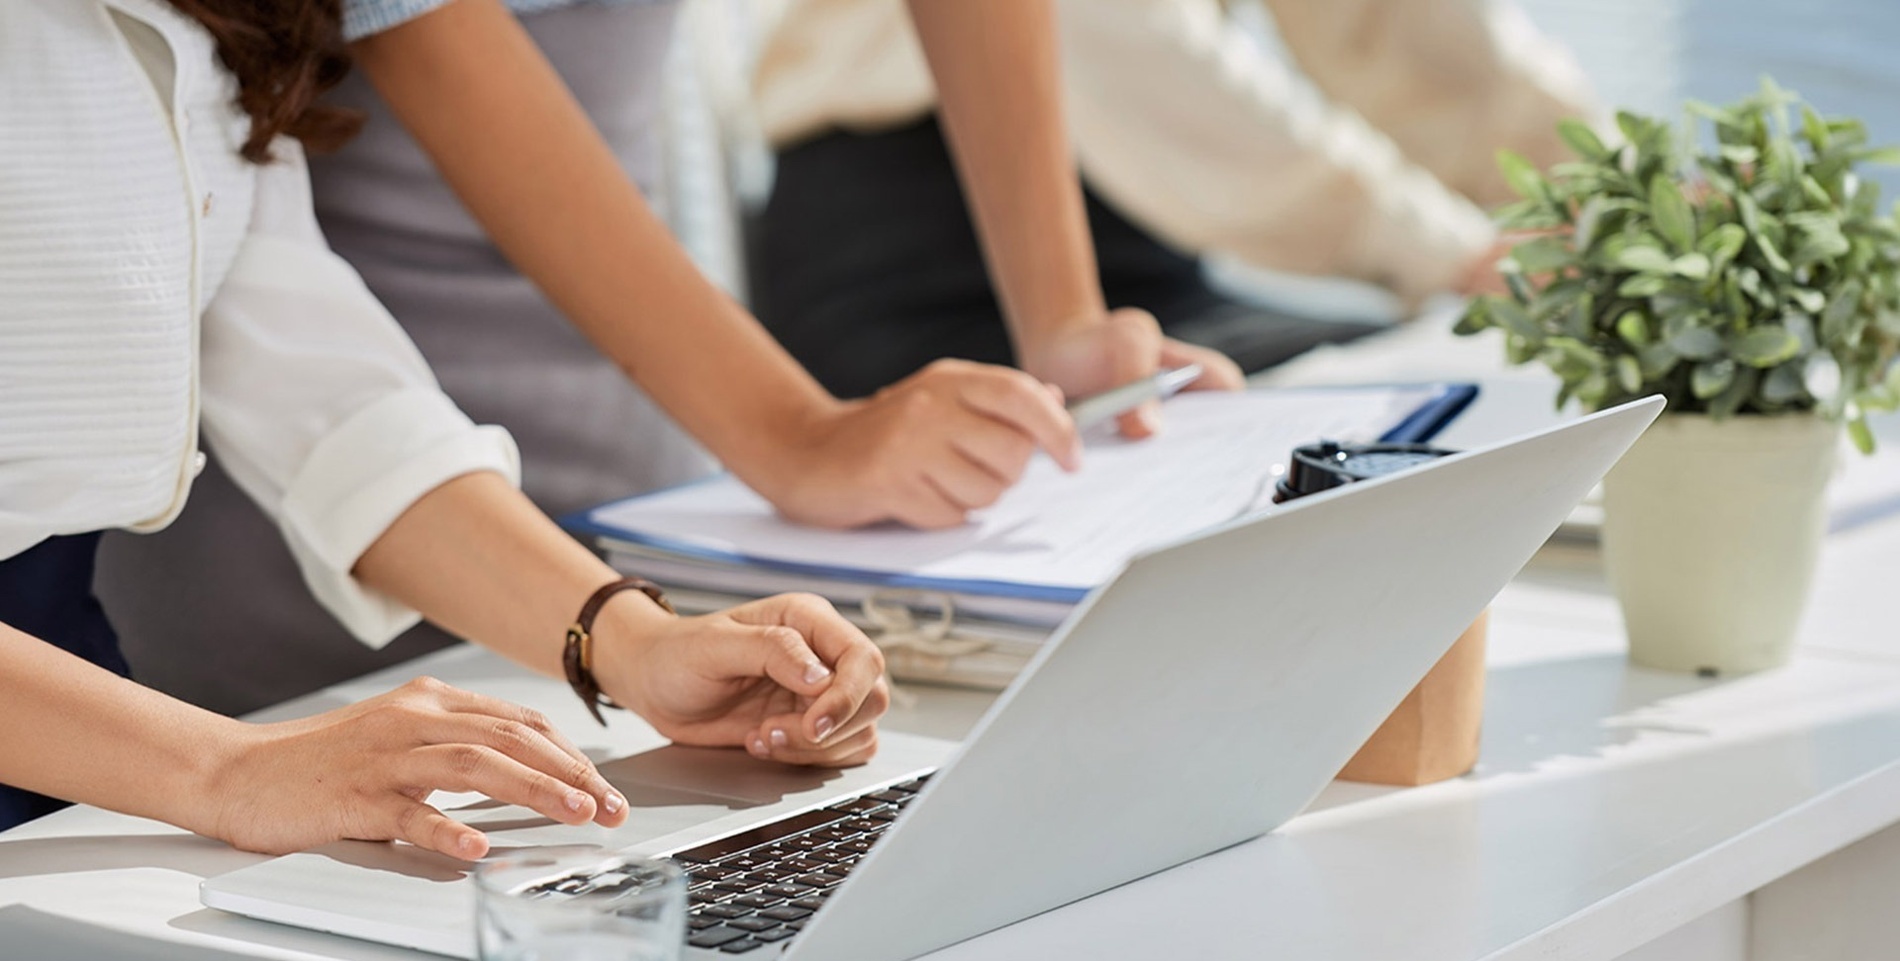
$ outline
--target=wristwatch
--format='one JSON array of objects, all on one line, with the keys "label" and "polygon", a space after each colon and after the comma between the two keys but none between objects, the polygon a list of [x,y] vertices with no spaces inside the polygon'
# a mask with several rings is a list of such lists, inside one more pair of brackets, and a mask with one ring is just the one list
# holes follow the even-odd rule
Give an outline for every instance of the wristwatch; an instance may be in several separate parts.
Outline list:
[{"label": "wristwatch", "polygon": [[642,592],[669,614],[675,611],[658,586],[642,578],[626,577],[603,586],[592,593],[581,608],[575,623],[567,629],[563,657],[563,665],[568,682],[598,722],[606,726],[600,707],[624,709],[602,693],[600,686],[592,671],[593,626],[598,613],[610,598],[621,591],[634,590]]}]

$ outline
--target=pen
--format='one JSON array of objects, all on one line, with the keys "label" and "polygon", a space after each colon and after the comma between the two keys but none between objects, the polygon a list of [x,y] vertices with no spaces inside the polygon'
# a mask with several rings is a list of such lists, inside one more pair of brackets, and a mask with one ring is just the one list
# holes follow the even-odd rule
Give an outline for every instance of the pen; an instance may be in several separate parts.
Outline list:
[{"label": "pen", "polygon": [[1149,400],[1164,399],[1182,390],[1203,374],[1201,365],[1191,363],[1182,367],[1158,372],[1152,376],[1126,384],[1069,404],[1066,408],[1073,418],[1077,430],[1081,431],[1127,412]]}]

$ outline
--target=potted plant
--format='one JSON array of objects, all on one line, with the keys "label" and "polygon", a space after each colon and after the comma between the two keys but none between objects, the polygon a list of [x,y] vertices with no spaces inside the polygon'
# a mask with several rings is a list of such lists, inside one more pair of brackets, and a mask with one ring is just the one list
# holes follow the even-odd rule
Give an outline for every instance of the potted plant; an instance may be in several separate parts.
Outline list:
[{"label": "potted plant", "polygon": [[[1868,147],[1864,125],[1853,119],[1824,118],[1765,78],[1759,94],[1726,108],[1692,103],[1682,129],[1626,112],[1617,116],[1622,142],[1608,145],[1581,122],[1564,122],[1559,131],[1578,159],[1542,174],[1520,156],[1500,154],[1501,168],[1522,199],[1498,212],[1502,228],[1537,232],[1499,263],[1510,294],[1475,299],[1458,322],[1460,334],[1500,328],[1511,362],[1541,361],[1560,377],[1559,407],[1574,399],[1593,411],[1653,393],[1666,396],[1668,411],[1606,478],[1603,547],[1609,578],[1624,612],[1634,662],[1659,668],[1728,674],[1783,664],[1789,654],[1825,526],[1824,494],[1842,425],[1862,452],[1874,446],[1865,414],[1900,401],[1900,224],[1880,208],[1877,186],[1857,177],[1859,163],[1900,163],[1900,151]],[[1694,142],[1703,121],[1713,128],[1713,143]]]}]

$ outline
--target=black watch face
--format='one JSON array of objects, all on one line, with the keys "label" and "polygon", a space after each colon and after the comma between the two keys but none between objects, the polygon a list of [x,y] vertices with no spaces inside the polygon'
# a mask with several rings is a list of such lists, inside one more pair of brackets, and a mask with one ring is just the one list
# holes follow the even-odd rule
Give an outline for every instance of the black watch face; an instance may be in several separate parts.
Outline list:
[{"label": "black watch face", "polygon": [[1402,451],[1366,451],[1349,454],[1338,462],[1338,469],[1345,473],[1358,478],[1365,479],[1382,476],[1404,470],[1438,459],[1438,455],[1427,452]]}]

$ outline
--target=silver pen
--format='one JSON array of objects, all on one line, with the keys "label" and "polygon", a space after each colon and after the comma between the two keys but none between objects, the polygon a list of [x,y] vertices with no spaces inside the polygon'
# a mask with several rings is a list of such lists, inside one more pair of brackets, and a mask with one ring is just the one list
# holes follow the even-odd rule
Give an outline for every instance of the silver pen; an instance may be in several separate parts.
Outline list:
[{"label": "silver pen", "polygon": [[1161,371],[1152,376],[1117,387],[1067,405],[1067,409],[1075,423],[1076,429],[1082,431],[1127,412],[1147,401],[1167,398],[1177,393],[1202,376],[1203,370],[1199,364],[1191,363],[1178,368]]}]

